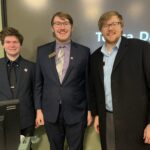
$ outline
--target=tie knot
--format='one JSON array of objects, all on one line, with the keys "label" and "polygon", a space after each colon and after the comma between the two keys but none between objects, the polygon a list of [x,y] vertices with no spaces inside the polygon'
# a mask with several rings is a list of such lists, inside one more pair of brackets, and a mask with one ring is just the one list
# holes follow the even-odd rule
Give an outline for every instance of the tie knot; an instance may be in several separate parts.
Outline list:
[{"label": "tie knot", "polygon": [[10,62],[13,67],[16,63],[15,61],[14,61],[12,61]]},{"label": "tie knot", "polygon": [[61,49],[65,48],[65,45],[61,45],[60,47],[59,45],[59,49]]},{"label": "tie knot", "polygon": [[59,51],[62,50],[64,50],[65,46],[59,46]]},{"label": "tie knot", "polygon": [[15,67],[16,63],[15,61],[9,61],[8,63],[8,67]]},{"label": "tie knot", "polygon": [[60,48],[58,52],[58,57],[63,57],[64,55],[64,48]]},{"label": "tie knot", "polygon": [[19,64],[15,61],[11,61],[10,63],[10,67],[18,68],[19,66]]}]

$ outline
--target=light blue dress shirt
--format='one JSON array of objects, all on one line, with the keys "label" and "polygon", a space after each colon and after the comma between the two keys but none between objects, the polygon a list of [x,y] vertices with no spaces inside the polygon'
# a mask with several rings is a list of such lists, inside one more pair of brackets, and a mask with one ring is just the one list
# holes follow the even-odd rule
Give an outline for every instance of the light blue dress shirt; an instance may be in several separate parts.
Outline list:
[{"label": "light blue dress shirt", "polygon": [[105,104],[106,110],[113,112],[112,96],[111,89],[111,76],[114,62],[119,48],[121,40],[121,38],[119,38],[118,42],[116,44],[112,49],[111,53],[110,54],[106,48],[105,43],[102,47],[101,51],[103,54],[103,60],[104,64],[103,68],[104,74],[104,82],[105,98]]}]

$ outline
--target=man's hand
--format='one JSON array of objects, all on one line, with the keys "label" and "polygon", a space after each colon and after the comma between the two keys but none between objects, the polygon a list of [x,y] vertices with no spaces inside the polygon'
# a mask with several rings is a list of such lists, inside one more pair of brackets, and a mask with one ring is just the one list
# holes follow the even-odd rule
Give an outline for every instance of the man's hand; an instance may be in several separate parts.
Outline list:
[{"label": "man's hand", "polygon": [[43,113],[41,109],[38,109],[36,114],[36,118],[35,123],[36,124],[35,127],[37,128],[42,125],[44,125],[44,120]]},{"label": "man's hand", "polygon": [[91,111],[88,111],[87,120],[87,126],[90,126],[92,124],[93,118],[91,114]]},{"label": "man's hand", "polygon": [[99,133],[100,132],[99,129],[100,131],[99,126],[99,116],[97,116],[99,115],[95,116],[94,123],[94,127],[96,132]]},{"label": "man's hand", "polygon": [[150,144],[150,124],[148,124],[144,130],[144,134],[143,139],[144,139],[144,143],[149,144]]}]

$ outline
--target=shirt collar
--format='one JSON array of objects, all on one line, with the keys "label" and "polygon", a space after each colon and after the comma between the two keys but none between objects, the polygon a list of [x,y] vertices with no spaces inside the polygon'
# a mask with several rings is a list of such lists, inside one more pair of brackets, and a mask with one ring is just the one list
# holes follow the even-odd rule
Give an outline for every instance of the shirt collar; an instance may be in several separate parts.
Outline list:
[{"label": "shirt collar", "polygon": [[[120,37],[114,47],[113,47],[112,51],[117,50],[118,51],[121,41],[122,38]],[[109,54],[108,53],[106,50],[106,48],[105,44],[104,44],[101,49],[101,52],[106,55],[111,55]]]},{"label": "shirt collar", "polygon": [[56,50],[57,52],[60,48],[65,47],[65,49],[70,49],[71,43],[71,41],[69,41],[65,43],[61,43],[57,41],[56,42]]},{"label": "shirt collar", "polygon": [[12,62],[19,65],[20,63],[21,56],[19,54],[19,57],[14,61],[9,60],[9,59],[6,55],[5,58],[7,64],[11,64]]}]

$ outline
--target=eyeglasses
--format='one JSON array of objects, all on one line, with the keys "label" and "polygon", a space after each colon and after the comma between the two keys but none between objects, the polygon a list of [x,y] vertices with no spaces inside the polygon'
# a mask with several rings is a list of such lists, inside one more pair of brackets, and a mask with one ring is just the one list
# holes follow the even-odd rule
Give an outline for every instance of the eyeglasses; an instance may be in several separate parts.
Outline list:
[{"label": "eyeglasses", "polygon": [[121,24],[121,22],[113,22],[110,24],[104,24],[102,28],[107,29],[111,27],[114,28]]},{"label": "eyeglasses", "polygon": [[54,22],[53,25],[55,25],[57,27],[61,27],[62,25],[65,26],[65,27],[70,25],[70,22],[66,21],[67,22]]}]

